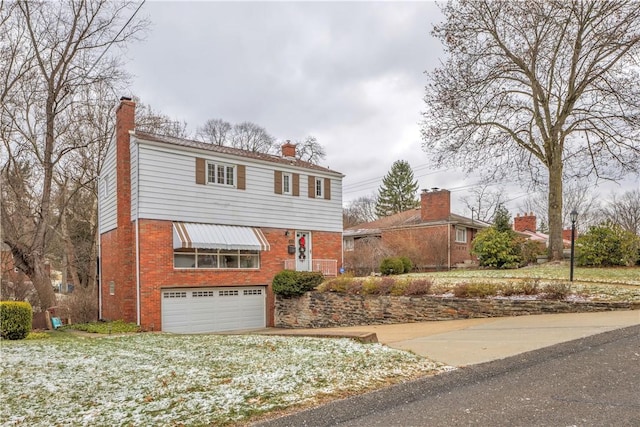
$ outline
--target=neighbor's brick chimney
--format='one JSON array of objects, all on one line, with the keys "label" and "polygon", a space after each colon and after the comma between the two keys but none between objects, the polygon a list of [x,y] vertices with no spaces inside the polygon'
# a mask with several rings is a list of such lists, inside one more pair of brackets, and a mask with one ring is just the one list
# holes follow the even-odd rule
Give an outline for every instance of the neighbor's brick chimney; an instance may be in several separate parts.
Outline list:
[{"label": "neighbor's brick chimney", "polygon": [[292,157],[292,158],[296,156],[296,144],[292,144],[288,139],[281,147],[282,151],[282,156],[285,157]]},{"label": "neighbor's brick chimney", "polygon": [[532,212],[527,215],[526,213],[521,216],[518,214],[515,216],[513,224],[513,229],[516,231],[521,232],[525,231],[536,232],[537,228],[536,216]]},{"label": "neighbor's brick chimney", "polygon": [[423,188],[421,195],[421,221],[427,221],[444,220],[449,219],[450,213],[450,192],[444,189],[432,188],[431,191]]}]

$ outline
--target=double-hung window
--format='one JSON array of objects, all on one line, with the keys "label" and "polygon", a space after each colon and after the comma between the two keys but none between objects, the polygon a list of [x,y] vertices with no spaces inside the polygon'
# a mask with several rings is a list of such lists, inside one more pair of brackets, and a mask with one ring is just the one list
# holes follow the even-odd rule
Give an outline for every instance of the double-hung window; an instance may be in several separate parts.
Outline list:
[{"label": "double-hung window", "polygon": [[234,187],[236,182],[236,166],[228,164],[220,163],[215,163],[211,162],[207,164],[207,182],[210,183]]},{"label": "double-hung window", "polygon": [[283,173],[282,176],[282,194],[292,195],[292,174],[288,173]]},{"label": "double-hung window", "polygon": [[316,176],[315,181],[315,197],[318,198],[323,198],[324,196],[324,180],[321,178],[317,178]]},{"label": "double-hung window", "polygon": [[456,227],[456,231],[455,240],[458,243],[467,243],[467,229],[463,227]]}]

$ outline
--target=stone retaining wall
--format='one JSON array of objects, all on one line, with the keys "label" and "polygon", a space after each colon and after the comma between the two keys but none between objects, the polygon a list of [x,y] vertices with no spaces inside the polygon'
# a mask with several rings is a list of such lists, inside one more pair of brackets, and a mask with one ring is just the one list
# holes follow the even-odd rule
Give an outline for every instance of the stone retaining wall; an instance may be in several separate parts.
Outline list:
[{"label": "stone retaining wall", "polygon": [[310,328],[403,323],[438,320],[514,316],[535,314],[593,312],[619,310],[640,310],[640,303],[586,302],[534,300],[480,299],[449,298],[434,296],[413,297],[401,296],[370,296],[343,294],[327,292],[309,292],[300,297],[291,298],[276,297],[275,308],[275,326],[283,328]]}]

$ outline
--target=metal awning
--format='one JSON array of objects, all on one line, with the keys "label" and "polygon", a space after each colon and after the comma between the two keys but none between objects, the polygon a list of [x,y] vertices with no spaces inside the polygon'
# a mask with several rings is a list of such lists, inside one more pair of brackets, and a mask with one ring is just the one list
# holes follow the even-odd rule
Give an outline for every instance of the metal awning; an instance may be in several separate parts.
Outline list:
[{"label": "metal awning", "polygon": [[270,247],[268,242],[260,229],[249,227],[208,224],[175,222],[173,224],[173,248],[191,248],[214,249],[239,250],[248,250],[269,251]]}]

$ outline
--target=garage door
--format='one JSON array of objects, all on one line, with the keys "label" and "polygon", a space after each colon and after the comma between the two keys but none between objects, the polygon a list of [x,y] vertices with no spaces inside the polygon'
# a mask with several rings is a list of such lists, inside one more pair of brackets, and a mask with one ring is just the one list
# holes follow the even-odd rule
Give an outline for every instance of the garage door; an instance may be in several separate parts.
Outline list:
[{"label": "garage door", "polygon": [[166,332],[183,333],[200,333],[262,328],[266,326],[266,287],[254,287],[212,288],[166,289],[162,290],[162,330]]}]

